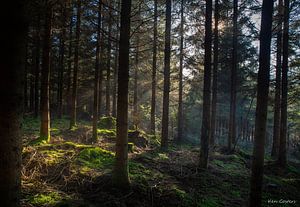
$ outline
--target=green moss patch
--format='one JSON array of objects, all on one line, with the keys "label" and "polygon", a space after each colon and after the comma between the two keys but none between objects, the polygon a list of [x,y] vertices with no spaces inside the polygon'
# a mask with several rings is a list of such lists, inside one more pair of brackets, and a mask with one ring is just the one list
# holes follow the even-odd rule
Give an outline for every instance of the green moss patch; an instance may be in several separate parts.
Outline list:
[{"label": "green moss patch", "polygon": [[103,129],[115,129],[116,127],[116,118],[109,116],[104,116],[103,118],[102,116],[98,122],[98,128]]},{"label": "green moss patch", "polygon": [[62,197],[56,192],[52,192],[48,193],[43,193],[34,195],[29,198],[29,203],[33,204],[31,205],[42,206],[54,206],[54,205],[59,203],[62,199]]},{"label": "green moss patch", "polygon": [[98,169],[111,168],[112,165],[114,161],[114,155],[112,152],[102,149],[98,147],[94,147],[96,148],[87,148],[82,150],[78,155],[77,160],[81,165],[91,168]]}]

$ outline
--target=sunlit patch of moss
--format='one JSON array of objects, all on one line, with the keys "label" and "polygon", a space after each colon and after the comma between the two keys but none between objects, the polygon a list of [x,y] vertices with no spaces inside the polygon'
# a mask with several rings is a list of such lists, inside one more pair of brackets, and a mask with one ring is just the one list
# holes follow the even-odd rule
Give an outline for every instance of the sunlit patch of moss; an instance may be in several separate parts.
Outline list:
[{"label": "sunlit patch of moss", "polygon": [[213,197],[208,197],[204,198],[199,202],[197,206],[202,207],[219,207],[220,205],[218,199],[217,199]]},{"label": "sunlit patch of moss", "polygon": [[98,169],[110,168],[112,165],[114,161],[114,153],[111,152],[100,148],[98,147],[94,147],[96,148],[87,148],[82,150],[78,155],[77,160],[81,165],[89,167],[89,168]]},{"label": "sunlit patch of moss", "polygon": [[58,149],[56,150],[41,150],[40,152],[45,155],[46,155],[45,160],[48,164],[54,164],[58,163],[63,160],[66,155],[75,154],[75,151],[73,150],[64,150]]},{"label": "sunlit patch of moss", "polygon": [[97,129],[98,135],[103,137],[110,138],[115,138],[116,136],[116,130],[114,129]]},{"label": "sunlit patch of moss", "polygon": [[158,159],[163,160],[168,160],[169,158],[167,154],[165,153],[158,153]]},{"label": "sunlit patch of moss", "polygon": [[76,124],[74,127],[73,125],[70,129],[70,131],[74,131],[78,130],[78,126]]},{"label": "sunlit patch of moss", "polygon": [[59,203],[62,199],[62,197],[56,192],[49,192],[51,193],[37,194],[35,195],[30,197],[29,200],[30,203],[37,206],[54,206],[54,205]]},{"label": "sunlit patch of moss", "polygon": [[90,148],[93,146],[91,145],[80,144],[78,143],[68,141],[69,142],[64,142],[58,145],[59,146],[61,146],[63,148],[76,148],[81,149],[86,148]]}]

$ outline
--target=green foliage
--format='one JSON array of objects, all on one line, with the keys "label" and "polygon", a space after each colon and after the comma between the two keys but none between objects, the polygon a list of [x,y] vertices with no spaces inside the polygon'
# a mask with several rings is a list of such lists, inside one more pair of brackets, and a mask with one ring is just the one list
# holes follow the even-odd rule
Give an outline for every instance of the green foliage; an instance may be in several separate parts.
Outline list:
[{"label": "green foliage", "polygon": [[209,197],[202,199],[198,204],[197,206],[202,207],[216,207],[220,206],[218,199],[217,199],[213,197]]},{"label": "green foliage", "polygon": [[30,197],[29,200],[30,203],[37,206],[54,206],[54,205],[59,203],[62,199],[62,197],[56,192],[49,192],[51,193],[37,194],[35,195]]},{"label": "green foliage", "polygon": [[114,153],[111,152],[100,148],[98,147],[94,147],[96,148],[87,148],[82,150],[78,155],[77,161],[81,164],[90,168],[98,169],[102,169],[106,168],[111,167],[114,161]]},{"label": "green foliage", "polygon": [[103,129],[115,129],[116,127],[116,118],[109,116],[108,117],[106,116],[102,117],[101,117],[98,123],[98,128]]}]

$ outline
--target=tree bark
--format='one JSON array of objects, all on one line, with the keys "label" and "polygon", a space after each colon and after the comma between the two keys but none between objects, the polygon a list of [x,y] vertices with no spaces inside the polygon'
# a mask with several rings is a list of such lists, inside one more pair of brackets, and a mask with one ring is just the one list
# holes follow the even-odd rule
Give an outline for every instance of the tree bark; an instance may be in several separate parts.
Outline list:
[{"label": "tree bark", "polygon": [[40,14],[38,14],[37,24],[35,40],[35,53],[34,64],[35,68],[34,85],[35,89],[34,96],[35,94],[34,102],[35,100],[34,107],[34,115],[37,119],[39,112],[39,88],[40,70]]},{"label": "tree bark", "polygon": [[185,1],[181,0],[181,9],[180,13],[181,17],[180,30],[180,56],[179,75],[179,87],[178,114],[178,127],[177,143],[180,144],[181,144],[182,140],[183,130],[183,52],[184,34],[184,4],[183,6],[184,2]]},{"label": "tree bark", "polygon": [[96,53],[95,68],[94,87],[94,91],[93,110],[93,123],[92,138],[94,142],[96,142],[98,138],[97,133],[98,113],[99,106],[98,104],[99,98],[98,100],[99,90],[99,67],[100,51],[100,47],[101,23],[102,21],[101,16],[102,4],[102,0],[99,0],[98,11],[97,34]]},{"label": "tree bark", "polygon": [[234,0],[233,5],[234,10],[233,13],[233,36],[232,43],[233,47],[232,52],[232,64],[231,75],[230,104],[230,118],[229,123],[228,144],[228,150],[230,151],[232,147],[232,143],[235,143],[236,135],[236,90],[237,84],[236,86],[237,78],[237,40],[238,42],[237,35],[237,27],[238,13],[237,15],[238,9],[238,0]]},{"label": "tree bark", "polygon": [[278,21],[277,42],[277,46],[276,44],[277,49],[276,58],[276,73],[275,94],[274,112],[273,133],[273,142],[271,155],[273,158],[278,157],[279,148],[280,132],[280,110],[281,90],[281,77],[282,57],[282,29],[283,11],[283,2],[284,1],[280,0],[278,2]]},{"label": "tree bark", "polygon": [[250,207],[261,207],[262,191],[263,172],[266,132],[267,111],[268,105],[269,84],[270,74],[270,53],[271,37],[273,6],[273,1],[265,0],[263,1],[262,10],[260,38],[259,65],[258,77],[257,82],[257,97],[256,112],[255,121],[254,144],[253,152],[252,169],[251,179],[250,198]]},{"label": "tree bark", "polygon": [[[1,70],[0,79],[0,92],[2,99],[0,102],[0,137],[1,141],[0,150],[0,194],[1,206],[10,207],[20,207],[21,176],[22,142],[21,126],[24,104],[23,106],[24,96],[23,92],[24,82],[23,78],[24,74],[25,52],[27,36],[27,27],[28,29],[27,19],[25,11],[26,6],[23,0],[7,1],[0,14],[6,18],[1,18],[1,25],[5,28],[11,28],[7,30],[3,30],[1,34],[4,40],[1,45],[1,59],[0,66]],[[15,26],[12,29],[11,24]]]},{"label": "tree bark", "polygon": [[284,19],[283,40],[283,44],[282,75],[282,79],[281,96],[282,94],[281,101],[281,107],[280,138],[280,142],[279,153],[278,162],[281,168],[286,168],[287,162],[287,151],[286,147],[287,143],[287,112],[288,80],[288,67],[289,45],[289,0],[284,0]]},{"label": "tree bark", "polygon": [[157,32],[158,34],[157,27],[157,0],[154,0],[154,20],[153,39],[153,51],[152,70],[152,84],[151,103],[151,116],[150,125],[151,133],[155,135],[155,120],[156,102],[156,81],[157,55]]},{"label": "tree bark", "polygon": [[40,140],[43,141],[49,142],[50,140],[50,113],[49,98],[50,92],[49,88],[50,76],[50,60],[51,40],[52,18],[53,9],[52,6],[48,0],[47,2],[47,6],[45,12],[45,24],[44,31],[45,31],[43,43],[42,69],[41,74],[41,98],[40,102],[41,112],[41,117],[40,136]]},{"label": "tree bark", "polygon": [[137,35],[137,40],[136,45],[137,43],[136,50],[135,59],[134,76],[134,89],[133,106],[133,122],[135,130],[139,129],[138,128],[138,94],[138,76],[139,58],[139,38]]},{"label": "tree bark", "polygon": [[207,169],[208,165],[209,143],[210,136],[211,132],[211,126],[210,128],[211,120],[211,97],[210,99],[211,93],[211,61],[212,39],[212,0],[206,0],[205,27],[205,45],[204,70],[203,103],[202,121],[201,134],[201,141],[200,158],[199,167]]},{"label": "tree bark", "polygon": [[75,45],[74,58],[74,63],[73,76],[72,91],[72,95],[71,102],[72,100],[71,107],[71,111],[70,128],[76,126],[77,106],[77,87],[78,77],[79,57],[79,44],[80,38],[81,14],[81,0],[78,0],[77,3],[77,12],[76,31]]},{"label": "tree bark", "polygon": [[59,53],[59,57],[58,84],[58,105],[57,112],[58,118],[62,118],[63,108],[63,82],[64,76],[63,78],[64,70],[64,64],[65,46],[66,27],[66,22],[65,22],[67,17],[66,10],[67,3],[65,2],[64,1],[64,5],[62,5],[61,24],[62,24],[60,38]]},{"label": "tree bark", "polygon": [[72,57],[73,51],[72,53],[73,44],[72,46],[73,36],[73,7],[71,2],[70,4],[70,9],[69,7],[70,12],[69,29],[69,34],[68,55],[68,63],[67,76],[67,80],[66,97],[66,110],[67,114],[71,115],[71,93],[72,75]]},{"label": "tree bark", "polygon": [[111,60],[111,39],[112,21],[112,10],[111,8],[112,4],[110,0],[109,6],[110,6],[109,10],[108,25],[108,39],[107,56],[107,63],[106,80],[106,116],[110,116],[111,114],[111,82]]},{"label": "tree bark", "polygon": [[218,38],[219,34],[218,28],[219,16],[219,0],[215,0],[214,27],[214,38],[213,57],[213,75],[212,94],[212,99],[211,118],[211,130],[210,141],[210,145],[213,146],[215,145],[216,127],[216,122],[217,102],[217,95],[218,71],[218,58],[219,42]]},{"label": "tree bark", "polygon": [[118,88],[117,111],[117,120],[116,153],[116,161],[114,166],[113,175],[113,183],[118,187],[124,189],[129,189],[128,164],[128,92],[129,70],[129,51],[130,43],[129,45],[130,35],[130,26],[131,4],[131,0],[122,0],[121,9],[121,22],[120,29],[119,52],[119,58],[118,81]]},{"label": "tree bark", "polygon": [[[115,117],[116,117],[117,111],[117,86],[118,68],[118,55],[119,45],[118,41],[116,41],[115,50],[115,59],[114,76],[113,93],[112,110],[112,116]],[[117,17],[116,29],[115,33],[116,35],[116,39],[120,38],[119,37],[119,32],[118,28],[119,24],[119,14]],[[117,10],[120,11],[120,8],[121,4],[119,0],[115,3],[117,3]]]},{"label": "tree bark", "polygon": [[166,17],[165,36],[165,40],[164,61],[164,79],[163,100],[163,104],[162,125],[161,149],[166,150],[168,149],[168,139],[169,133],[168,135],[169,119],[169,102],[170,82],[170,65],[171,45],[171,0],[166,0]]}]

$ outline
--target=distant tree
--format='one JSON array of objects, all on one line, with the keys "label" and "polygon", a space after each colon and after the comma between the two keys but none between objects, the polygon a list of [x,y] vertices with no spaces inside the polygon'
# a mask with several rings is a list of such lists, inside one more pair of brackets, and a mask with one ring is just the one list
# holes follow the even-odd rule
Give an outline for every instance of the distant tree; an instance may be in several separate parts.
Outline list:
[{"label": "distant tree", "polygon": [[41,76],[41,96],[40,103],[41,117],[40,136],[40,140],[43,141],[49,142],[50,140],[50,114],[49,93],[50,93],[49,89],[50,75],[50,59],[51,41],[52,19],[53,10],[53,6],[50,1],[46,1],[45,16],[44,30],[43,45],[42,65]]},{"label": "distant tree", "polygon": [[0,137],[1,141],[0,150],[0,194],[1,206],[10,207],[15,207],[20,206],[21,175],[22,151],[22,143],[21,126],[23,110],[23,101],[24,97],[23,90],[23,84],[26,40],[27,36],[28,19],[26,16],[25,9],[27,6],[23,0],[7,1],[5,7],[1,7],[1,25],[6,28],[11,28],[2,31],[1,34],[4,41],[1,43],[1,57],[0,66],[1,70],[0,75],[0,93],[2,97],[0,104]]},{"label": "distant tree", "polygon": [[287,153],[286,149],[287,141],[287,107],[288,85],[288,67],[289,45],[289,13],[290,15],[289,7],[290,5],[289,0],[284,0],[284,18],[283,39],[283,44],[282,75],[281,100],[281,112],[280,133],[280,142],[279,153],[278,162],[280,166],[280,167],[285,168],[287,163]]},{"label": "distant tree", "polygon": [[170,82],[170,65],[171,45],[171,0],[166,0],[166,16],[165,35],[165,39],[164,60],[164,78],[163,99],[163,106],[162,123],[161,148],[163,149],[167,149],[168,147],[168,139],[169,133],[168,135],[169,119],[169,102]]},{"label": "distant tree", "polygon": [[270,52],[272,23],[273,5],[273,1],[264,0],[262,7],[260,39],[259,62],[259,69],[257,79],[257,100],[255,122],[254,145],[253,150],[252,171],[251,178],[250,201],[250,207],[261,207],[262,191],[263,172],[264,164],[264,155],[265,149],[266,129],[267,113],[268,103],[269,85],[270,73]]},{"label": "distant tree", "polygon": [[77,91],[78,83],[77,85],[78,80],[78,76],[79,58],[79,45],[81,29],[80,30],[81,22],[81,0],[77,0],[77,14],[76,29],[75,46],[74,44],[75,49],[74,54],[74,60],[73,77],[72,90],[71,107],[70,124],[70,128],[74,127],[76,125],[77,107]]},{"label": "distant tree", "polygon": [[212,38],[212,0],[206,0],[205,25],[205,38],[204,45],[205,49],[204,64],[204,71],[203,94],[203,104],[202,117],[201,138],[201,142],[200,157],[199,168],[207,168],[208,166],[209,143],[210,136],[211,130],[210,124],[211,120],[211,97],[210,99],[211,93],[211,60]]},{"label": "distant tree", "polygon": [[116,150],[116,161],[114,166],[113,175],[113,183],[117,186],[121,188],[125,189],[129,187],[128,167],[128,92],[129,70],[129,51],[130,43],[129,45],[130,35],[130,27],[131,5],[131,0],[121,0],[121,20],[120,29],[119,52],[119,57],[118,80],[118,88],[117,111],[117,123]]}]

